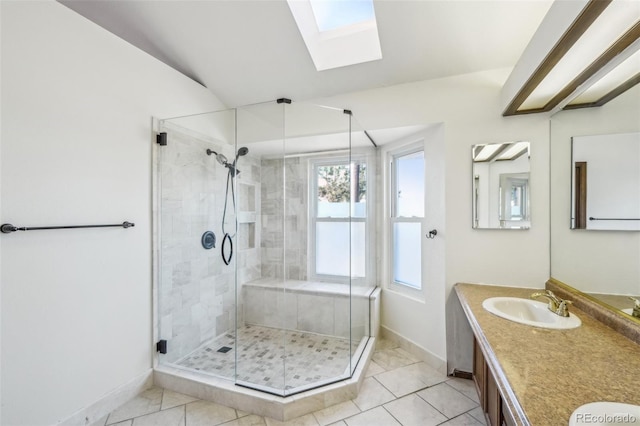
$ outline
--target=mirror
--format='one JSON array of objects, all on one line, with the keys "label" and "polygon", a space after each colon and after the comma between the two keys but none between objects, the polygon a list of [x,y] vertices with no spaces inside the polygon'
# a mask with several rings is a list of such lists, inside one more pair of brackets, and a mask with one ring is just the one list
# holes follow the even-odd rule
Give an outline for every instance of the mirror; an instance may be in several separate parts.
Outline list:
[{"label": "mirror", "polygon": [[640,230],[640,133],[599,134],[598,135],[576,136],[572,138],[572,199],[571,228],[576,229],[599,230],[627,230],[636,231]]},{"label": "mirror", "polygon": [[[632,211],[623,211],[622,208],[633,208],[614,198],[606,198],[603,208],[617,205],[616,210],[603,210],[591,211],[590,205],[591,199],[604,196],[627,200],[640,197],[640,185],[628,186],[634,179],[631,172],[639,173],[639,147],[634,154],[627,152],[624,156],[636,162],[634,166],[628,165],[623,166],[613,158],[613,154],[624,150],[613,138],[618,135],[638,134],[640,130],[640,84],[629,90],[600,107],[596,107],[561,111],[551,116],[550,133],[551,273],[552,277],[596,298],[606,304],[615,308],[628,310],[634,306],[628,296],[640,296],[640,232],[623,232],[611,229],[602,229],[597,232],[586,232],[570,221],[576,209],[572,193],[578,182],[571,179],[575,172],[576,163],[586,158],[587,166],[587,179],[596,173],[591,163],[596,160],[589,157],[580,157],[585,153],[573,152],[572,146],[581,151],[586,136],[602,136],[595,138],[596,145],[608,144],[599,155],[606,166],[603,177],[597,178],[605,181],[606,187],[592,195],[591,190],[595,184],[588,181],[586,191],[586,229],[596,223],[600,226],[606,221],[589,221],[588,217],[617,218],[632,218]],[[615,169],[609,167],[618,164]],[[612,180],[616,174],[618,179]]]},{"label": "mirror", "polygon": [[530,146],[529,142],[520,141],[514,142],[472,145],[472,175],[473,179],[472,224],[474,229],[528,229],[530,225],[530,168],[529,155]]}]

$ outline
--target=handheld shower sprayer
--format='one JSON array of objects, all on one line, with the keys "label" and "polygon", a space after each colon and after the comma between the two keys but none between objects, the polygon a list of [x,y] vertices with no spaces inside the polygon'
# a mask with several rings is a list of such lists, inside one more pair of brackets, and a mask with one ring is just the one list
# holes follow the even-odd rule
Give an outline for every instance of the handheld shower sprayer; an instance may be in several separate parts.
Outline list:
[{"label": "handheld shower sprayer", "polygon": [[[222,229],[224,236],[221,249],[222,251],[222,257],[225,264],[229,266],[233,253],[233,244],[232,239],[235,235],[230,235],[225,229],[225,224],[229,191],[231,188],[231,195],[234,211],[235,213],[236,205],[233,179],[241,172],[236,168],[236,164],[240,156],[244,156],[248,154],[248,147],[241,147],[238,150],[232,164],[228,161],[227,157],[210,149],[206,150],[207,155],[215,155],[216,160],[223,166],[228,169],[226,190],[222,221]],[[227,256],[225,248],[228,244],[230,247],[230,251]]]},{"label": "handheld shower sprayer", "polygon": [[236,164],[240,156],[245,156],[248,152],[248,148],[244,147],[241,147],[237,152],[234,160],[232,164],[228,163],[229,162],[225,163],[225,167],[227,167],[228,168],[230,172],[232,177],[234,177],[240,173],[240,172],[241,171],[236,168]]},{"label": "handheld shower sprayer", "polygon": [[206,150],[207,155],[215,155],[217,161],[222,165],[228,169],[232,177],[234,177],[240,173],[240,170],[237,169],[235,165],[239,157],[247,154],[249,149],[245,147],[241,147],[238,151],[234,160],[233,163],[229,163],[227,157],[222,154],[218,154],[218,153],[210,149]]},{"label": "handheld shower sprayer", "polygon": [[242,147],[240,148],[239,148],[237,153],[236,156],[236,160],[241,156],[247,155],[249,151],[247,147]]}]

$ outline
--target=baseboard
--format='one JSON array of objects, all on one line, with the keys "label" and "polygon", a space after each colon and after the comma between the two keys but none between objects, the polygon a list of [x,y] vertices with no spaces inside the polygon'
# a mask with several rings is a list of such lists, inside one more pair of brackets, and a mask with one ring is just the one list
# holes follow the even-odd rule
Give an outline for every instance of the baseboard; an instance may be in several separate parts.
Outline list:
[{"label": "baseboard", "polygon": [[393,341],[394,342],[403,349],[415,356],[443,374],[447,375],[447,362],[409,339],[381,324],[380,329],[382,338]]},{"label": "baseboard", "polygon": [[108,393],[92,404],[76,412],[67,418],[57,423],[59,426],[81,426],[90,425],[107,415],[145,390],[153,386],[153,369],[149,370],[121,386]]}]

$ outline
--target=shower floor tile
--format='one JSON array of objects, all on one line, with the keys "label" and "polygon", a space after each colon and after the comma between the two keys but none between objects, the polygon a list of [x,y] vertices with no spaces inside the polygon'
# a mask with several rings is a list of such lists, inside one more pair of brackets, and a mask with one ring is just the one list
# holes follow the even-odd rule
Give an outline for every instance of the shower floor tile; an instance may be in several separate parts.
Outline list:
[{"label": "shower floor tile", "polygon": [[359,342],[350,345],[347,339],[333,337],[305,332],[286,330],[250,325],[238,330],[238,348],[233,333],[221,336],[202,346],[175,363],[180,366],[232,379],[235,374],[236,354],[238,363],[237,380],[264,387],[289,390],[340,377],[348,373],[349,361]]}]

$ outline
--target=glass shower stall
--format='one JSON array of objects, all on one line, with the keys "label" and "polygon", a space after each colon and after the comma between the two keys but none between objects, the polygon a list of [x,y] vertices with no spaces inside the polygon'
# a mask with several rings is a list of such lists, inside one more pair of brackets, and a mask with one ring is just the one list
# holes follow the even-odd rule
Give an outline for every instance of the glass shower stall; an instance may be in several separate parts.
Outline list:
[{"label": "glass shower stall", "polygon": [[159,357],[159,363],[207,376],[228,379],[239,385],[282,396],[290,395],[351,377],[371,331],[369,298],[376,285],[374,198],[375,174],[375,151],[349,111],[281,99],[275,101],[209,113],[159,120],[158,127],[166,144],[157,146],[155,157],[155,268],[157,335],[167,347]]}]

